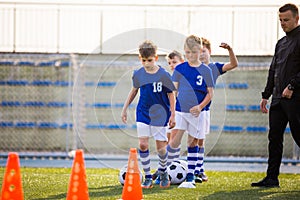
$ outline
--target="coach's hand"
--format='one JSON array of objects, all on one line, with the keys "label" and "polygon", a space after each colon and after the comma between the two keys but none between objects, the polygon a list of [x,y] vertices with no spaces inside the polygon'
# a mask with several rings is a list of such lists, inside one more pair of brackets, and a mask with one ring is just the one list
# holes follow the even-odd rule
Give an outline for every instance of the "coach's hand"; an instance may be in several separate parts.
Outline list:
[{"label": "coach's hand", "polygon": [[268,101],[267,99],[262,99],[260,104],[260,108],[263,114],[264,113],[268,113],[267,105]]}]

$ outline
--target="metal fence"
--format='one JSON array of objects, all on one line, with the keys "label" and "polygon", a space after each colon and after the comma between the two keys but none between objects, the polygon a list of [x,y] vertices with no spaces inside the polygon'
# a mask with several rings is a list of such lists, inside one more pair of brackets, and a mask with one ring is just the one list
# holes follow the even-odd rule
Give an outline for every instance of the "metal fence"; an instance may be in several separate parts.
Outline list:
[{"label": "metal fence", "polygon": [[[73,149],[82,148],[92,154],[127,154],[129,147],[137,147],[138,141],[136,136],[135,113],[136,100],[130,108],[128,124],[122,124],[120,117],[121,109],[131,87],[131,77],[133,69],[139,66],[138,62],[128,62],[128,60],[136,60],[136,58],[129,55],[119,56],[111,62],[106,62],[104,58],[109,55],[96,56],[88,58],[79,55],[43,54],[1,54],[0,63],[0,152],[18,151],[25,152],[67,152]],[[206,140],[206,155],[213,156],[267,157],[267,148],[268,116],[263,114],[259,111],[260,93],[265,83],[267,74],[267,63],[241,62],[240,68],[221,76],[217,83],[211,111],[211,131]],[[288,127],[285,134],[284,158],[299,158],[299,151],[295,146],[290,134]],[[151,141],[151,150],[155,151],[154,142]],[[186,148],[186,139],[184,138],[182,149]],[[165,61],[160,61],[161,66],[166,66]]]}]

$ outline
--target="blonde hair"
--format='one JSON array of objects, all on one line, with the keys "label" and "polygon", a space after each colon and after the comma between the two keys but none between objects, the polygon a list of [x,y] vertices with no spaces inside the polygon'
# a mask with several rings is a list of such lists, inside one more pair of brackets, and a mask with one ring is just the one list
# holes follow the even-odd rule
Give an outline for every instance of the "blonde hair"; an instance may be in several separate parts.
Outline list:
[{"label": "blonde hair", "polygon": [[197,45],[201,48],[203,48],[203,43],[201,38],[197,36],[193,35],[191,35],[187,37],[185,41],[184,47],[186,47],[190,49],[191,49],[195,46]]}]

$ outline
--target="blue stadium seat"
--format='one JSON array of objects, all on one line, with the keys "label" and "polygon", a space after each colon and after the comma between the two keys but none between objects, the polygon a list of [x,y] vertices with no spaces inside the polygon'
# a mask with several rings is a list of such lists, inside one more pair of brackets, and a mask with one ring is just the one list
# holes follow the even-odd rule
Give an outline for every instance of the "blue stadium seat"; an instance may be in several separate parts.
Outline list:
[{"label": "blue stadium seat", "polygon": [[268,128],[263,126],[248,126],[247,128],[246,126],[246,131],[249,132],[257,133],[255,132],[259,133],[257,132],[263,132],[264,133],[268,131]]},{"label": "blue stadium seat", "polygon": [[33,66],[36,64],[34,62],[28,61],[21,61],[16,64],[18,66]]},{"label": "blue stadium seat", "polygon": [[87,81],[89,82],[85,82],[85,86],[95,86],[95,83],[91,81]]},{"label": "blue stadium seat", "polygon": [[116,85],[116,82],[98,82],[97,86],[107,87],[111,87]]},{"label": "blue stadium seat", "polygon": [[260,111],[260,105],[249,105],[248,107],[248,111]]},{"label": "blue stadium seat", "polygon": [[124,103],[116,103],[112,106],[118,108],[122,108],[124,105]]},{"label": "blue stadium seat", "polygon": [[34,122],[17,122],[15,125],[16,128],[35,128],[36,127],[36,123]]},{"label": "blue stadium seat", "polygon": [[228,104],[230,105],[226,105],[226,110],[229,111],[245,111],[246,110],[246,106],[244,105],[240,105],[238,104],[234,105]]},{"label": "blue stadium seat", "polygon": [[57,123],[53,122],[40,122],[37,127],[40,128],[48,128],[46,129],[51,128],[59,128],[59,125]]},{"label": "blue stadium seat", "polygon": [[230,89],[248,89],[249,87],[250,86],[246,83],[229,83],[228,86]]},{"label": "blue stadium seat", "polygon": [[[69,86],[69,82],[67,81],[56,81],[52,83],[52,85],[57,86]],[[72,81],[71,84],[72,85],[73,85]]]},{"label": "blue stadium seat", "polygon": [[224,126],[223,129],[224,132],[243,132],[244,130],[245,129],[241,126]]},{"label": "blue stadium seat", "polygon": [[106,126],[102,124],[86,124],[86,129],[102,129],[106,128]]},{"label": "blue stadium seat", "polygon": [[53,102],[48,102],[47,105],[49,107],[67,107],[68,104],[66,102],[62,102],[52,101]]},{"label": "blue stadium seat", "polygon": [[18,101],[2,101],[1,104],[1,106],[5,107],[9,107],[7,106],[12,107],[17,107],[22,105],[22,103]]},{"label": "blue stadium seat", "polygon": [[68,127],[73,128],[73,124],[71,123],[67,124],[69,123],[64,123],[59,126],[61,129],[67,129]]},{"label": "blue stadium seat", "polygon": [[15,65],[14,64],[14,62],[12,61],[0,61],[0,65],[7,66]]},{"label": "blue stadium seat", "polygon": [[[111,107],[118,108],[123,108],[124,104],[125,103],[116,103],[110,106],[113,106]],[[136,106],[136,104],[132,103],[129,105],[129,108],[135,108]]]},{"label": "blue stadium seat", "polygon": [[48,80],[35,80],[31,82],[31,85],[38,86],[48,86],[52,85],[52,81]]},{"label": "blue stadium seat", "polygon": [[14,126],[14,123],[13,122],[1,121],[0,124],[0,128],[9,128]]},{"label": "blue stadium seat", "polygon": [[220,88],[225,88],[226,86],[226,84],[224,83],[217,83],[215,86],[215,88],[222,89]]},{"label": "blue stadium seat", "polygon": [[26,80],[10,80],[6,81],[6,84],[12,86],[24,86],[29,84],[30,83]]},{"label": "blue stadium seat", "polygon": [[111,129],[123,129],[127,127],[126,125],[122,124],[110,124],[106,126],[106,128]]},{"label": "blue stadium seat", "polygon": [[211,125],[210,127],[210,131],[219,131],[220,129],[220,127],[216,125]]},{"label": "blue stadium seat", "polygon": [[133,129],[136,129],[138,127],[136,126],[138,125],[135,124],[131,125],[132,130]]},{"label": "blue stadium seat", "polygon": [[38,63],[38,66],[43,67],[55,66],[55,61],[49,61],[47,62],[42,62]]},{"label": "blue stadium seat", "polygon": [[94,103],[93,102],[92,107],[99,108],[110,108],[111,106],[111,104],[109,103]]},{"label": "blue stadium seat", "polygon": [[58,66],[63,67],[67,67],[71,66],[71,62],[69,61],[64,61],[60,62],[60,65]]},{"label": "blue stadium seat", "polygon": [[28,101],[24,103],[23,106],[28,107],[42,107],[46,106],[46,103],[45,102],[37,101]]}]

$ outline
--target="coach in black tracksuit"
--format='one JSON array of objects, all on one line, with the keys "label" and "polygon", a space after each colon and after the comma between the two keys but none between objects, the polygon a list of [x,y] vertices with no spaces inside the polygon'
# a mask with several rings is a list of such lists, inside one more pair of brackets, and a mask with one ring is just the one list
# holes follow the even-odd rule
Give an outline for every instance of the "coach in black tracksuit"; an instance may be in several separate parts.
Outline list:
[{"label": "coach in black tracksuit", "polygon": [[269,154],[267,175],[263,180],[251,184],[252,186],[265,187],[279,187],[279,183],[278,179],[283,151],[284,132],[288,122],[290,127],[293,139],[300,148],[300,38],[299,13],[297,6],[293,4],[286,4],[279,9],[279,17],[282,29],[287,34],[277,42],[273,59],[269,70],[267,82],[264,92],[262,92],[262,100],[260,106],[263,113],[267,113],[268,111],[266,107],[268,98],[272,95],[272,100],[269,113],[269,124],[270,128],[268,137],[269,141],[269,147],[268,145]]}]

